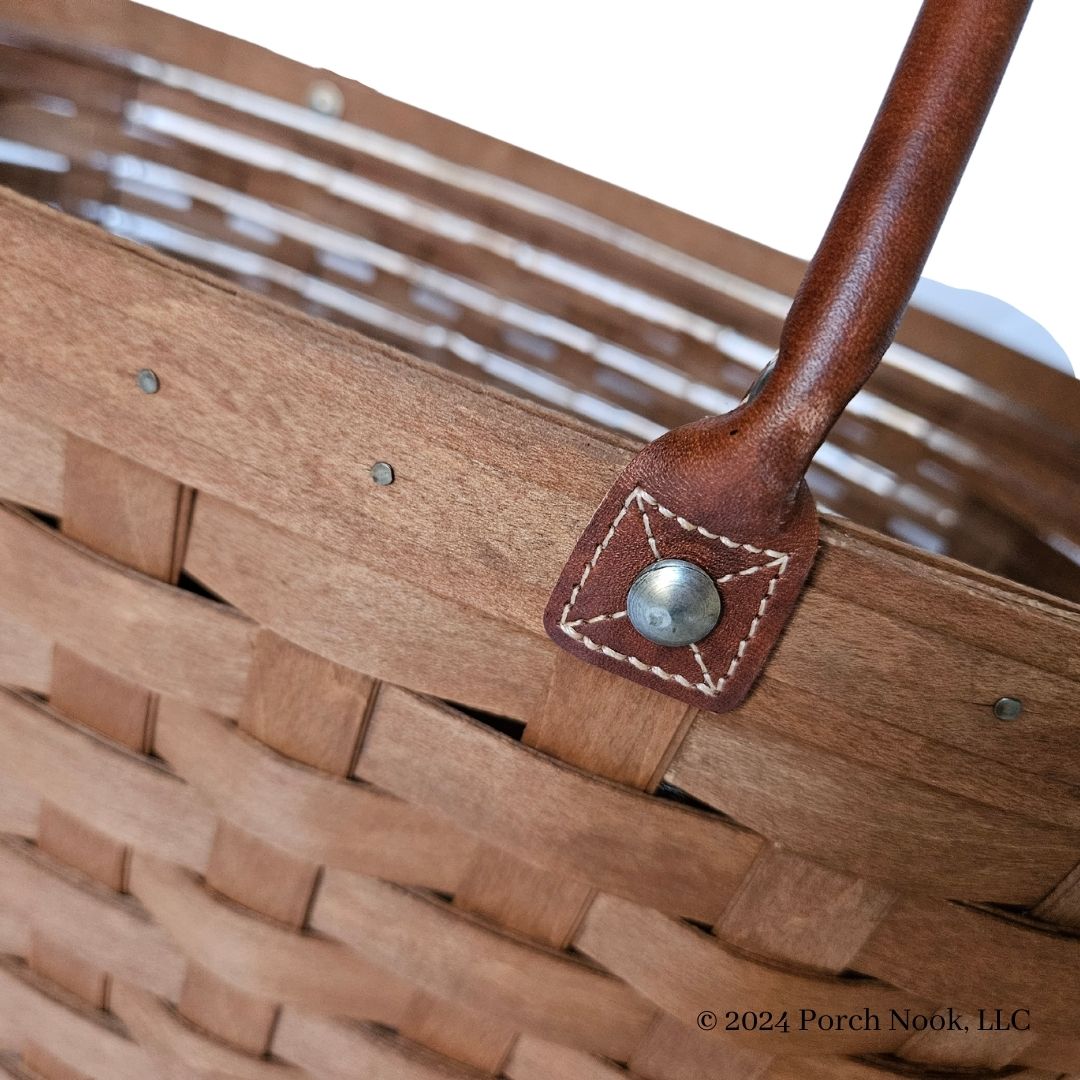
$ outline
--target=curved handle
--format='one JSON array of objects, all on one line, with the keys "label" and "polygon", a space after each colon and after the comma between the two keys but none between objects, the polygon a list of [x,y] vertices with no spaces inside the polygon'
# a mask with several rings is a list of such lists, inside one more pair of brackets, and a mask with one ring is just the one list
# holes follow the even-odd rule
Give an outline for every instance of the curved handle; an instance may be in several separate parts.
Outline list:
[{"label": "curved handle", "polygon": [[[725,416],[710,417],[668,432],[638,453],[616,482],[572,552],[545,611],[545,627],[554,640],[578,657],[712,712],[730,710],[746,695],[788,620],[816,554],[818,529],[815,505],[803,478],[811,460],[845,406],[877,366],[895,331],[970,154],[1023,24],[1031,0],[926,0],[858,161],[787,317],[774,370],[754,395]],[[665,588],[651,588],[642,604],[633,603],[644,570],[666,566]],[[688,617],[688,612],[708,613],[707,621]]]},{"label": "curved handle", "polygon": [[783,328],[775,370],[746,411],[747,422],[760,419],[766,426],[769,449],[761,455],[775,471],[767,483],[775,493],[794,489],[845,406],[872,373],[891,342],[983,124],[1027,14],[1031,0],[926,0],[848,183],[795,298]]}]

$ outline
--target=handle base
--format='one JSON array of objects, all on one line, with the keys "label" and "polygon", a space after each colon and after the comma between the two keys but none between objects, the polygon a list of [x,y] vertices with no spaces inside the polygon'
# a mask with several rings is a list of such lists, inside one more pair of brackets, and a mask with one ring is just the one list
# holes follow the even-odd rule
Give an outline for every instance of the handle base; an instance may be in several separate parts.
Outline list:
[{"label": "handle base", "polygon": [[[763,667],[795,605],[817,551],[818,520],[814,501],[804,481],[800,483],[777,525],[775,505],[759,517],[769,524],[755,529],[748,522],[748,502],[738,483],[739,469],[728,473],[732,489],[727,499],[719,492],[715,464],[709,469],[709,512],[643,479],[654,444],[643,451],[611,489],[573,551],[552,594],[544,618],[545,630],[559,645],[577,657],[710,712],[726,712],[742,702]],[[692,645],[670,646],[654,643],[636,630],[627,614],[627,594],[642,571],[660,560],[684,560],[704,570],[715,583],[722,599],[722,614],[714,629]]]}]

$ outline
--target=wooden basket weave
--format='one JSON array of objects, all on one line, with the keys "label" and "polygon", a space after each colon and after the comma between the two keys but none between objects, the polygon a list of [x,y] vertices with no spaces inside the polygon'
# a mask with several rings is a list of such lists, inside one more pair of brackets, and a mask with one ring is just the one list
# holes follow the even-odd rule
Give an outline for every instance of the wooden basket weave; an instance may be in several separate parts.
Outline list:
[{"label": "wooden basket weave", "polygon": [[[746,704],[727,716],[708,715],[572,659],[542,635],[541,612],[567,551],[637,444],[665,428],[731,407],[769,357],[803,264],[683,215],[241,42],[126,3],[0,0],[0,180],[107,231],[4,190],[0,372],[0,1050],[3,1069],[48,1080],[243,1077],[731,1080],[1080,1074],[1080,647],[1078,383],[1013,351],[913,309],[882,369],[835,429],[809,479],[825,509],[820,559],[778,649]],[[933,1016],[960,1019],[970,1030],[915,1030]],[[372,483],[375,462],[392,466],[392,484]]]}]

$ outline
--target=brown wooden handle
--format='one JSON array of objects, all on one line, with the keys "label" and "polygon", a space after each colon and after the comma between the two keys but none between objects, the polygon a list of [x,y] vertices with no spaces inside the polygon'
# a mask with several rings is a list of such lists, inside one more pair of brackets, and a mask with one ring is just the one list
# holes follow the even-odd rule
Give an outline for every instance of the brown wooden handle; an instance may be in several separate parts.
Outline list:
[{"label": "brown wooden handle", "polygon": [[774,372],[747,411],[747,423],[762,422],[767,426],[762,456],[772,474],[761,479],[776,493],[794,490],[843,408],[875,369],[893,337],[981,129],[1030,6],[1030,0],[925,0],[888,90],[849,181],[787,316]]}]

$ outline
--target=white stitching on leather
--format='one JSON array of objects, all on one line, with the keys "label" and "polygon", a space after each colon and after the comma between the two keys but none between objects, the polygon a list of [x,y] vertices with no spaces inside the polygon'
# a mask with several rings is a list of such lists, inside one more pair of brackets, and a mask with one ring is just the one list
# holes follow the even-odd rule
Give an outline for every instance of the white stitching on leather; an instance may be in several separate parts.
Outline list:
[{"label": "white stitching on leather", "polygon": [[715,579],[717,584],[723,584],[732,580],[738,577],[751,575],[763,570],[778,567],[787,560],[788,556],[781,556],[766,563],[750,567],[734,573],[727,574]]},{"label": "white stitching on leather", "polygon": [[774,558],[789,558],[791,554],[772,550],[760,548],[748,543],[739,542],[728,537],[713,533],[700,526],[695,525],[658,503],[656,499],[639,487],[634,493],[652,505],[664,516],[674,520],[683,528],[688,531],[695,531],[709,539],[719,540],[726,546],[733,548],[740,548],[755,554],[765,554]]},{"label": "white stitching on leather", "polygon": [[660,560],[661,557],[652,531],[647,512],[645,510],[642,497],[643,493],[639,488],[636,500],[650,548],[656,560]]},{"label": "white stitching on leather", "polygon": [[627,612],[625,610],[614,613],[600,615],[585,619],[580,619],[567,623],[568,626],[577,626],[590,624],[603,621],[617,620],[627,616]]},{"label": "white stitching on leather", "polygon": [[[734,673],[750,642],[758,631],[769,601],[775,593],[777,583],[787,568],[791,554],[740,542],[712,532],[692,523],[662,505],[639,486],[628,495],[601,543],[597,546],[563,609],[559,625],[563,632],[592,651],[629,664],[639,670],[710,696],[717,696]],[[674,521],[684,529],[721,542],[727,547],[770,556],[770,562],[720,577],[717,582],[722,583],[766,569],[776,569],[746,635],[740,642],[723,677],[718,680],[713,679],[696,644],[689,646],[705,680],[696,684],[679,674],[666,671],[657,665],[650,665],[636,657],[599,644],[578,630],[578,626],[626,617],[625,611],[572,621],[568,617],[593,569],[610,542],[631,504],[636,501],[641,514],[651,550],[656,558],[660,556],[643,503],[648,503],[663,516]]]},{"label": "white stitching on leather", "polygon": [[709,671],[702,655],[700,649],[696,643],[691,643],[690,648],[700,669],[702,670],[706,685],[715,689],[715,684]]}]

